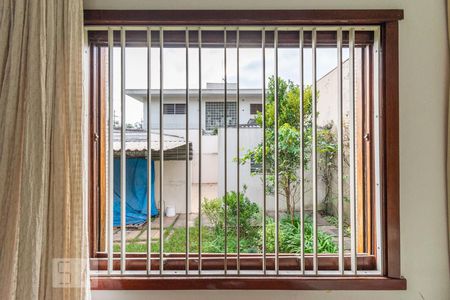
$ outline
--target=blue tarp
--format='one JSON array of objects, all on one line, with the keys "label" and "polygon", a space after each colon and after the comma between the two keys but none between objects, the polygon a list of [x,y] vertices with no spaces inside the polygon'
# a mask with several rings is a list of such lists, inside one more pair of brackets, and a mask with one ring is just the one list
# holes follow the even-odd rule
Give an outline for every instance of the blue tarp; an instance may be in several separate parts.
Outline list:
[{"label": "blue tarp", "polygon": [[[147,218],[147,160],[143,158],[127,158],[126,163],[126,224],[139,224],[145,222]],[[115,158],[114,161],[114,221],[113,219],[114,226],[119,226],[121,223],[120,189],[120,158]],[[158,216],[158,211],[155,204],[155,197],[154,184],[155,178],[154,161],[152,161],[151,184],[151,216]]]}]

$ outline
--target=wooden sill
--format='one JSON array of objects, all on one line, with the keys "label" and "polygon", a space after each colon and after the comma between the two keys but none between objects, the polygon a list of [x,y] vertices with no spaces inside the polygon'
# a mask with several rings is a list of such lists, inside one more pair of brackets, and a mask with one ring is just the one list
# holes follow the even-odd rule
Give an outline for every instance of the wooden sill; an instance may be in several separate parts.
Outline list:
[{"label": "wooden sill", "polygon": [[403,278],[395,279],[384,277],[272,277],[201,277],[203,278],[182,277],[91,277],[91,290],[200,290],[204,289],[213,290],[233,289],[234,290],[406,290],[407,286],[406,279]]},{"label": "wooden sill", "polygon": [[[127,253],[126,269],[130,271],[138,271],[146,270],[147,266],[147,260],[144,254],[137,253]],[[223,255],[203,253],[202,270],[223,270],[225,261]],[[262,259],[260,254],[241,254],[240,259],[240,265],[242,269],[249,270],[262,270]],[[164,270],[185,270],[185,254],[169,254],[165,256],[164,266]],[[319,270],[338,271],[338,259],[337,255],[318,254],[318,266]],[[280,254],[279,261],[280,270],[299,270],[301,266],[298,258],[288,254]],[[376,270],[376,257],[372,255],[359,254],[357,260],[358,270]],[[98,253],[96,258],[91,258],[90,265],[92,270],[98,270],[102,271],[107,270],[107,256],[103,253]],[[237,265],[236,255],[230,253],[227,260],[227,268],[230,270],[235,270]],[[198,270],[198,262],[197,255],[190,254],[190,270]],[[309,253],[305,257],[305,270],[313,270],[313,258]],[[275,262],[273,255],[269,255],[266,259],[266,266],[268,270],[274,270]],[[151,266],[153,270],[159,270],[159,256],[153,255]],[[114,270],[120,270],[120,255],[115,253],[113,266]],[[344,259],[344,270],[350,270],[351,260],[347,255]]]},{"label": "wooden sill", "polygon": [[[97,275],[91,277],[91,289],[96,290],[198,290],[204,289],[271,290],[406,290],[406,280],[402,278],[397,279],[380,276],[347,276],[343,277],[337,276],[322,276],[318,277],[285,275],[264,277],[255,275],[238,277],[233,275],[223,276],[217,276],[205,275],[201,277],[191,276],[187,277],[177,276],[153,276],[133,275],[117,276]],[[215,254],[204,254],[203,270],[221,270],[224,264],[223,256]],[[143,254],[127,254],[127,271],[146,270],[146,260]],[[183,270],[185,266],[184,254],[173,254],[166,256],[172,260],[165,261],[164,270]],[[338,266],[337,255],[318,255],[319,270],[337,270]],[[247,270],[256,269],[261,269],[261,257],[254,254],[242,254],[241,266]],[[359,255],[358,260],[358,270],[371,270],[376,267],[376,258],[372,255]],[[284,253],[280,258],[280,267],[284,270],[298,270],[299,263],[297,258],[287,257]],[[106,255],[98,253],[96,258],[91,258],[91,270],[106,270],[107,266]],[[308,254],[305,258],[305,270],[312,270],[312,257]],[[236,266],[235,258],[232,254],[228,261],[228,270],[235,270]],[[158,270],[160,265],[156,255],[152,260],[152,270]],[[115,254],[114,270],[120,270],[119,254]],[[267,258],[267,270],[273,270],[274,264],[273,258]],[[190,270],[197,270],[197,260],[193,259],[190,264]],[[350,270],[350,258],[345,256],[345,269]]]}]

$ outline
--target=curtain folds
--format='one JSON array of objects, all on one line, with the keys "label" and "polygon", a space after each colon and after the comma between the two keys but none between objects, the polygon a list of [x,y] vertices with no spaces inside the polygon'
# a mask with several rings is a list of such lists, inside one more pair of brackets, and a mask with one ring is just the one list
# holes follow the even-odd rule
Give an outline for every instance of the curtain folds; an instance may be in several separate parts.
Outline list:
[{"label": "curtain folds", "polygon": [[[87,299],[89,291],[88,280],[88,257],[84,171],[83,127],[82,72],[83,13],[82,0],[2,0],[0,4],[0,299]],[[56,259],[63,259],[66,273],[77,269],[76,277],[71,273],[70,282],[59,273]],[[61,287],[62,282],[69,285]]]}]

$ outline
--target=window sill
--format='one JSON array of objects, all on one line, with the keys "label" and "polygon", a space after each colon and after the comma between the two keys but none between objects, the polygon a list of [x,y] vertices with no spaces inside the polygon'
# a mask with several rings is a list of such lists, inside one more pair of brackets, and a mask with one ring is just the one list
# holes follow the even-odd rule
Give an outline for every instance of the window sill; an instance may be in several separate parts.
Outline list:
[{"label": "window sill", "polygon": [[228,289],[243,290],[406,290],[407,283],[405,278],[396,279],[385,277],[304,277],[295,277],[219,277],[186,278],[178,277],[107,277],[100,276],[91,278],[91,286],[92,290],[199,290],[203,289],[216,290]]}]

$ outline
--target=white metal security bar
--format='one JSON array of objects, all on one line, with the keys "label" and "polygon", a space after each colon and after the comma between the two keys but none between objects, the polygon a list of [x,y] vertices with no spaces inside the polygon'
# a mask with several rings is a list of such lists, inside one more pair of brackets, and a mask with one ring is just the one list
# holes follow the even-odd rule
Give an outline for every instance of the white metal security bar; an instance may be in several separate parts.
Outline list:
[{"label": "white metal security bar", "polygon": [[[147,52],[147,116],[147,195],[151,194],[152,155],[151,150],[151,71],[153,67],[152,58],[152,33],[159,33],[159,74],[160,78],[159,109],[159,207],[160,211],[159,226],[159,254],[157,258],[152,253],[151,200],[147,203],[147,235],[146,270],[142,273],[151,276],[202,276],[232,276],[275,275],[322,276],[326,275],[353,276],[378,275],[382,273],[382,248],[380,154],[379,144],[380,134],[380,118],[379,97],[380,31],[378,26],[324,26],[310,27],[280,26],[200,27],[190,26],[186,27],[172,26],[157,27],[125,26],[87,26],[86,31],[106,31],[108,55],[108,148],[107,253],[107,275],[143,274],[137,271],[127,270],[127,261],[135,258],[127,257],[126,226],[126,103],[125,99],[126,31],[145,31]],[[223,270],[206,270],[203,263],[218,258],[202,252],[202,114],[202,35],[204,31],[223,31],[224,112],[224,145],[227,150],[227,114],[228,96],[227,47],[236,47],[237,113],[236,140],[237,159],[236,163],[237,205],[237,242],[236,253],[228,253],[227,226],[227,203],[225,199],[225,234],[223,260]],[[262,259],[261,269],[245,269],[241,262],[256,256],[241,255],[240,218],[240,127],[240,48],[242,31],[257,31],[261,33],[262,86],[261,91],[262,108],[263,154],[262,170],[263,192],[262,249],[258,257]],[[164,35],[166,31],[184,31],[185,56],[186,114],[185,120],[186,150],[185,184],[186,233],[185,237],[184,270],[165,270],[165,262],[180,260],[179,256],[172,256],[164,251],[164,121],[163,116],[164,94]],[[320,270],[318,247],[318,162],[317,119],[318,115],[317,98],[317,51],[318,45],[317,34],[322,31],[331,31],[336,33],[337,65],[337,117],[338,231],[338,269],[334,271]],[[278,81],[279,77],[279,34],[285,31],[298,32],[300,99],[300,179],[300,249],[298,254],[280,253],[279,159],[279,113],[280,107]],[[356,92],[355,64],[356,32],[373,31],[372,55],[373,59],[373,96],[375,184],[376,270],[358,270],[357,229],[357,188],[356,180],[357,168],[355,158],[356,145],[355,110]],[[191,201],[190,179],[189,118],[191,98],[189,83],[189,51],[191,47],[198,47],[198,101],[199,105],[198,130],[199,147],[198,200],[199,211],[198,232],[198,253],[190,253],[189,216]],[[274,121],[275,175],[274,190],[275,212],[274,253],[267,253],[267,239],[266,216],[267,212],[266,109],[267,100],[266,79],[267,72],[266,67],[267,32],[273,34],[274,63],[275,87],[274,94],[275,116]],[[114,155],[113,151],[114,121],[113,94],[114,32],[120,32],[121,102],[120,194],[121,222],[120,256],[116,259],[113,254],[113,205]],[[311,35],[312,101],[312,147],[311,151],[312,167],[312,254],[305,253],[305,184],[304,153],[305,136],[304,127],[305,69],[305,32]],[[344,63],[343,58],[344,36],[347,36],[349,56],[348,63],[349,146],[349,163],[350,233],[351,247],[349,256],[344,250],[344,91]],[[298,258],[299,270],[287,270],[282,268],[281,259]],[[227,151],[224,151],[224,197],[227,198]],[[190,32],[197,32],[197,43],[190,43]],[[228,40],[232,33],[236,35],[235,44],[231,46]],[[345,268],[345,257],[350,257],[350,269]],[[312,268],[307,269],[306,258],[312,259]],[[236,261],[235,269],[229,267],[229,260]],[[114,261],[120,260],[119,268],[115,268]],[[268,266],[268,260],[273,261],[273,268]],[[159,267],[153,266],[156,261]]]},{"label": "white metal security bar", "polygon": [[352,273],[356,274],[356,254],[357,250],[356,237],[357,232],[356,227],[356,191],[355,148],[355,90],[355,32],[353,28],[349,30],[349,80],[350,88],[349,86],[350,100],[349,102],[350,106],[350,124],[349,128],[350,142],[350,209],[351,244],[351,269]]},{"label": "white metal security bar", "polygon": [[225,147],[224,156],[224,175],[223,179],[224,183],[224,220],[225,218],[224,227],[224,274],[227,275],[228,269],[228,225],[226,221],[228,213],[228,198],[227,192],[228,180],[227,164],[228,160],[227,151],[227,117],[228,92],[227,81],[227,31],[225,27],[224,34],[224,45],[223,49],[224,61],[223,68],[224,66],[224,114],[223,118],[224,130],[224,149]]},{"label": "white metal security bar", "polygon": [[344,275],[344,250],[343,215],[343,156],[343,122],[342,118],[343,112],[343,81],[342,58],[342,31],[340,28],[337,33],[338,67],[337,65],[338,73],[338,118],[337,130],[338,148],[338,220],[339,224],[338,229],[339,230],[338,235],[339,239],[338,243],[339,253],[339,273]]},{"label": "white metal security bar", "polygon": [[312,174],[313,210],[313,271],[316,275],[318,271],[317,250],[317,175],[317,109],[317,85],[316,87],[317,78],[316,72],[317,64],[316,42],[317,35],[315,27],[312,31],[312,98],[312,170],[313,176]]},{"label": "white metal security bar", "polygon": [[198,182],[199,180],[198,189],[198,211],[199,209],[198,226],[199,235],[198,238],[198,275],[201,275],[202,269],[202,206],[202,188],[201,190],[202,178],[201,174],[202,172],[202,161],[201,157],[202,149],[202,131],[200,130],[202,127],[202,75],[201,77],[202,71],[202,33],[200,29],[198,29],[198,77],[198,81],[199,85],[198,89],[199,105],[199,116],[198,120],[199,126],[198,136],[199,142],[199,163]]},{"label": "white metal security bar", "polygon": [[122,28],[120,32],[121,56],[121,171],[120,182],[121,214],[121,273],[124,274],[126,267],[126,124],[126,112],[125,89],[125,53],[126,31]]},{"label": "white metal security bar", "polygon": [[262,56],[262,66],[263,70],[262,75],[262,115],[264,116],[262,121],[263,137],[263,162],[262,166],[263,176],[263,235],[262,252],[263,250],[262,264],[263,274],[266,275],[267,268],[266,263],[267,259],[266,246],[266,236],[267,232],[266,223],[267,203],[266,186],[267,186],[266,179],[266,116],[266,55],[266,43],[265,45],[266,33],[265,28],[263,28],[261,32]]},{"label": "white metal security bar", "polygon": [[275,58],[274,56],[275,64],[275,94],[274,98],[275,108],[274,129],[275,133],[274,139],[275,147],[275,158],[274,162],[275,166],[274,170],[275,176],[275,239],[275,264],[274,262],[275,269],[277,276],[279,273],[279,190],[278,185],[279,181],[278,166],[279,168],[278,161],[279,151],[278,134],[279,128],[278,123],[279,101],[278,92],[279,94],[278,71],[278,32],[276,29],[274,32],[274,48]]},{"label": "white metal security bar", "polygon": [[240,120],[240,105],[239,107],[240,99],[240,66],[239,59],[240,55],[239,46],[239,30],[237,30],[236,35],[237,65],[237,101],[237,124],[236,129],[237,135],[237,139],[236,146],[237,144],[236,154],[237,152],[236,167],[237,172],[236,174],[237,186],[236,184],[238,197],[237,206],[237,265],[237,274],[240,275],[240,167],[239,169],[240,163],[240,126],[239,128]]},{"label": "white metal security bar", "polygon": [[[151,49],[152,45],[151,36],[152,32],[150,28],[147,31],[147,93],[147,97],[149,105],[147,105],[147,149],[151,149],[151,91],[151,66],[152,68],[151,59]],[[152,258],[151,256],[152,236],[151,219],[152,205],[152,201],[148,200],[147,203],[148,207],[147,212],[147,239],[148,243],[147,248],[147,274],[151,274],[151,262]],[[151,182],[152,166],[151,159],[152,161],[151,151],[147,151],[147,195],[151,195]]]},{"label": "white metal security bar", "polygon": [[299,79],[300,87],[300,106],[299,110],[300,118],[300,163],[301,161],[300,170],[300,176],[301,180],[300,185],[300,270],[304,275],[305,271],[304,238],[303,239],[304,233],[304,172],[304,132],[304,78],[304,36],[303,29],[299,29],[299,69],[300,81]]},{"label": "white metal security bar", "polygon": [[108,114],[108,145],[109,143],[108,152],[108,201],[106,201],[108,205],[108,224],[107,228],[108,232],[108,253],[110,254],[108,257],[108,272],[110,275],[113,271],[113,206],[114,192],[112,182],[114,182],[114,173],[113,166],[114,162],[112,145],[113,145],[114,112],[113,101],[112,102],[113,96],[113,31],[108,29],[108,59],[109,57],[108,66],[108,98],[109,102],[108,109],[109,107]]},{"label": "white metal security bar", "polygon": [[[164,121],[163,117],[164,91],[164,72],[163,74],[164,66],[164,30],[161,28],[159,32],[160,56],[160,91],[159,114],[159,142],[160,146],[159,151],[160,156],[159,169],[160,174],[159,187],[160,204],[159,207],[160,211],[159,218],[159,232],[160,230],[159,239],[159,273],[162,274],[164,270],[164,232],[163,228],[164,224],[164,188],[163,190],[164,182]],[[148,151],[152,151],[149,148]]]},{"label": "white metal security bar", "polygon": [[189,249],[190,245],[189,238],[189,209],[190,203],[189,175],[190,171],[189,164],[189,101],[189,40],[189,32],[190,31],[186,30],[185,35],[185,42],[186,46],[185,50],[186,72],[186,117],[185,121],[186,149],[185,184],[185,211],[186,217],[185,226],[186,230],[185,239],[185,262],[186,263],[185,270],[187,275],[189,272]]}]

